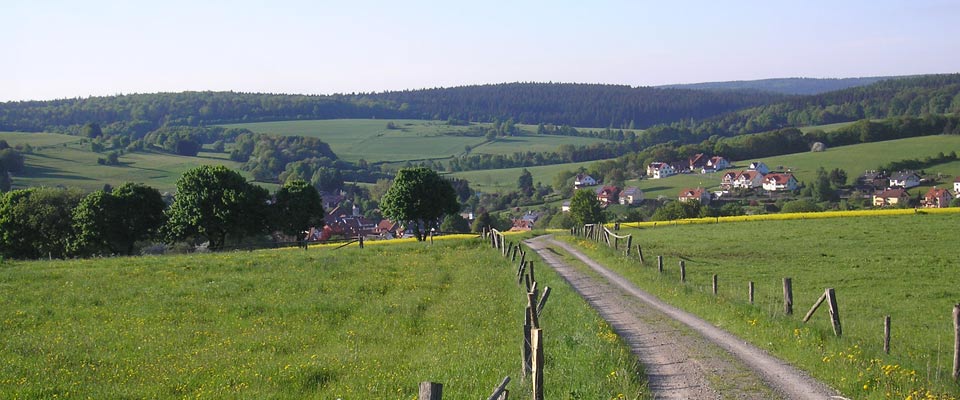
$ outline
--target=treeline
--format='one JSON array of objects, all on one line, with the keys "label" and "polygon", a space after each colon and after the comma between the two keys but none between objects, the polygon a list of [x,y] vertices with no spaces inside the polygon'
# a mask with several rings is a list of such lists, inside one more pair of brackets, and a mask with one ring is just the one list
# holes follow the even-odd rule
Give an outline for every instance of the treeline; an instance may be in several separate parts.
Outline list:
[{"label": "treeline", "polygon": [[0,194],[10,190],[12,185],[12,174],[22,172],[25,166],[23,155],[15,149],[10,146],[5,140],[0,140]]},{"label": "treeline", "polygon": [[680,121],[681,125],[700,136],[746,134],[772,130],[781,128],[828,124],[866,119],[881,119],[910,116],[917,117],[926,115],[960,113],[960,73],[959,74],[929,75],[886,80],[868,86],[856,87],[812,96],[794,97],[780,102],[762,105],[699,121],[688,122]]},{"label": "treeline", "polygon": [[128,183],[111,190],[101,190],[86,194],[78,190],[41,187],[10,191],[0,196],[0,256],[21,259],[81,257],[104,255],[136,255],[139,248],[155,246],[157,241],[168,244],[183,243],[191,247],[206,242],[212,250],[221,249],[229,241],[238,242],[251,237],[265,237],[278,232],[298,238],[305,229],[322,226],[324,213],[319,192],[304,181],[290,180],[272,196],[265,189],[249,183],[238,173],[221,166],[201,166],[183,174],[177,182],[177,194],[169,206],[157,190],[145,185]]},{"label": "treeline", "polygon": [[675,89],[637,88],[620,85],[539,83],[511,83],[505,84],[361,94],[319,96],[217,92],[196,92],[140,94],[45,101],[0,102],[0,130],[19,131],[46,131],[76,134],[81,126],[90,122],[99,123],[105,131],[138,137],[164,126],[177,125],[195,126],[228,123],[288,120],[350,118],[405,118],[484,122],[512,120],[517,123],[534,124],[546,122],[562,125],[594,127],[639,128],[686,119],[700,119],[740,109],[783,100],[784,96],[750,91],[711,92]]},{"label": "treeline", "polygon": [[753,90],[796,95],[812,95],[845,89],[852,87],[866,86],[884,80],[901,78],[903,77],[860,77],[858,78],[779,78],[743,81],[710,82],[704,83],[666,85],[661,87],[696,90]]}]

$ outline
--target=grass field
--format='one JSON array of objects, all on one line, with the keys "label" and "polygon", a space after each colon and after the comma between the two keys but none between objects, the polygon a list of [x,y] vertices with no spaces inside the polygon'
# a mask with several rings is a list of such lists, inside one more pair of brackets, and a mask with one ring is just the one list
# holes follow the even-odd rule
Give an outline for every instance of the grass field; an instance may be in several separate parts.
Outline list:
[{"label": "grass field", "polygon": [[816,130],[821,130],[825,132],[830,132],[853,124],[857,121],[853,121],[851,122],[843,122],[830,124],[809,126],[802,127],[798,128],[805,133]]},{"label": "grass field", "polygon": [[[922,158],[952,151],[960,152],[960,136],[952,135],[937,135],[829,148],[822,153],[806,152],[758,159],[773,169],[780,167],[788,169],[802,182],[811,182],[816,176],[817,169],[822,166],[827,170],[838,168],[845,170],[848,175],[848,183],[853,183],[855,179],[869,169],[873,169],[893,161]],[[674,199],[683,188],[702,186],[711,189],[719,189],[722,172],[707,174],[676,175],[668,178],[656,180],[650,179],[628,181],[628,185],[640,187],[649,199],[660,195]],[[925,170],[929,174],[942,173],[946,176],[952,177],[960,175],[960,163],[955,162],[935,166]],[[734,163],[732,170],[744,169],[752,160],[743,160]],[[927,191],[925,188],[910,190],[915,196],[916,190]]]},{"label": "grass field", "polygon": [[226,154],[201,152],[199,157],[187,157],[161,153],[129,153],[120,156],[121,165],[115,166],[98,165],[97,159],[106,155],[92,152],[88,145],[80,145],[78,137],[65,135],[44,133],[0,133],[0,138],[8,141],[11,145],[28,143],[35,147],[33,154],[25,154],[25,172],[13,178],[14,189],[36,186],[63,186],[76,187],[90,191],[100,189],[106,184],[117,186],[125,182],[143,183],[163,191],[175,192],[175,183],[183,172],[200,165],[216,165],[221,164],[239,171],[240,164],[229,160]]},{"label": "grass field", "polygon": [[[489,142],[482,136],[455,136],[477,126],[488,127],[492,124],[473,124],[469,126],[451,126],[442,121],[407,120],[336,119],[331,120],[287,121],[223,125],[227,127],[245,128],[255,132],[283,135],[293,135],[317,137],[328,143],[339,158],[349,161],[365,160],[369,162],[389,162],[447,158],[464,153],[467,146],[473,147],[472,154],[509,154],[528,151],[556,151],[562,144],[585,145],[604,141],[599,139],[559,136],[536,136],[535,131],[529,132],[523,129],[523,135]],[[387,122],[394,122],[399,129],[386,129]]]},{"label": "grass field", "polygon": [[[801,367],[836,388],[848,398],[865,399],[896,398],[956,398],[960,390],[950,377],[953,349],[953,330],[951,312],[954,304],[960,302],[960,292],[954,278],[959,273],[950,234],[960,222],[960,214],[921,215],[751,222],[704,226],[698,225],[622,230],[619,234],[632,233],[644,252],[648,264],[639,268],[637,258],[628,260],[595,243],[570,239],[641,287]],[[806,325],[800,320],[826,288],[836,288],[843,331],[842,339],[834,336],[827,312],[822,306]],[[785,277],[793,278],[794,316],[784,315],[781,281]],[[890,355],[882,352],[883,317],[890,314],[893,328]],[[756,305],[747,303],[747,281],[756,282]],[[687,284],[680,284],[677,263],[682,259],[687,263]],[[718,274],[719,298],[711,294],[711,275]],[[664,256],[665,274],[656,273],[657,255]],[[928,389],[941,397],[923,397]]]},{"label": "grass field", "polygon": [[[520,337],[525,297],[516,282],[513,265],[476,239],[339,249],[276,250],[180,256],[0,263],[0,393],[9,398],[150,398],[415,399],[419,381],[443,382],[444,399],[486,398],[504,376],[511,376],[511,397],[521,398],[531,387],[520,379]],[[540,321],[546,335],[546,398],[610,399],[642,397],[635,359],[608,326],[561,280],[545,267],[537,270],[539,283],[554,288]]]},{"label": "grass field", "polygon": [[[450,176],[468,180],[472,189],[486,192],[492,192],[506,190],[516,190],[519,177],[524,168],[509,168],[507,169],[468,171],[451,173]],[[574,163],[560,164],[525,168],[532,174],[534,185],[538,182],[548,186],[552,184],[553,180],[558,173],[562,171],[578,171],[579,168],[588,166],[596,161]]]}]

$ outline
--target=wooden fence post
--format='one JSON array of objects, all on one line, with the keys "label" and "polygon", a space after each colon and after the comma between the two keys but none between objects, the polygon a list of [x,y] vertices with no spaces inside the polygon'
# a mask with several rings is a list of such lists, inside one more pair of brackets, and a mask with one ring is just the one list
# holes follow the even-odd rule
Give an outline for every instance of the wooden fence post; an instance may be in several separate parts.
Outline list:
[{"label": "wooden fence post", "polygon": [[686,261],[682,260],[679,262],[680,270],[680,279],[681,283],[685,283],[686,281],[686,271],[685,262]]},{"label": "wooden fence post", "polygon": [[658,255],[657,257],[658,267],[658,272],[661,273],[663,272],[663,257]]},{"label": "wooden fence post", "polygon": [[838,308],[835,292],[833,288],[826,289],[827,302],[829,306],[829,309],[831,320],[835,334],[839,338],[842,334],[841,323]]},{"label": "wooden fence post", "polygon": [[522,360],[522,379],[525,379],[530,372],[531,368],[531,330],[532,328],[529,309],[524,316],[523,335]]},{"label": "wooden fence post", "polygon": [[489,400],[502,400],[500,399],[506,400],[508,391],[505,389],[507,385],[510,381],[510,377],[506,376],[502,381],[495,389],[488,399]]},{"label": "wooden fence post", "polygon": [[363,249],[364,247],[364,240],[363,235],[358,235],[359,247],[359,248]]},{"label": "wooden fence post", "polygon": [[808,312],[805,315],[802,320],[805,324],[809,319],[823,302],[825,301],[827,296],[827,292],[825,291],[818,299]]},{"label": "wooden fence post", "polygon": [[784,308],[785,314],[789,315],[793,315],[793,304],[792,283],[792,279],[788,277],[783,279],[783,286],[784,304]]},{"label": "wooden fence post", "polygon": [[518,243],[516,246],[511,248],[511,262],[515,262],[516,260],[516,256],[518,252],[518,250],[520,246]]},{"label": "wooden fence post", "polygon": [[637,246],[637,251],[641,264],[645,263],[644,262],[644,258],[641,246],[639,243]]},{"label": "wooden fence post", "polygon": [[536,282],[534,272],[534,265],[533,261],[528,261],[528,267],[527,269],[531,282]]},{"label": "wooden fence post", "polygon": [[632,245],[632,235],[628,235],[627,238],[627,244],[625,250],[625,254],[628,258],[630,255],[630,253]]},{"label": "wooden fence post", "polygon": [[718,276],[717,274],[713,274],[712,279],[712,287],[713,295],[716,296],[718,295]]},{"label": "wooden fence post", "polygon": [[536,309],[536,313],[538,317],[541,313],[548,299],[552,289],[548,286],[546,286],[537,304]]},{"label": "wooden fence post", "polygon": [[750,304],[754,304],[754,294],[755,290],[754,283],[753,281],[749,281],[748,286],[748,299]]},{"label": "wooden fence post", "polygon": [[885,353],[888,354],[890,353],[890,346],[891,324],[891,317],[888,315],[884,317],[884,337],[883,348]]},{"label": "wooden fence post", "polygon": [[960,304],[956,304],[953,309],[953,318],[955,338],[955,346],[953,368],[953,377],[956,381],[960,376]]},{"label": "wooden fence post", "polygon": [[442,400],[442,384],[433,382],[426,381],[419,384],[419,393],[418,400]]},{"label": "wooden fence post", "polygon": [[531,331],[532,355],[532,375],[533,397],[534,400],[543,400],[543,385],[544,387],[543,376],[544,361],[543,352],[543,334],[542,329],[536,328]]}]

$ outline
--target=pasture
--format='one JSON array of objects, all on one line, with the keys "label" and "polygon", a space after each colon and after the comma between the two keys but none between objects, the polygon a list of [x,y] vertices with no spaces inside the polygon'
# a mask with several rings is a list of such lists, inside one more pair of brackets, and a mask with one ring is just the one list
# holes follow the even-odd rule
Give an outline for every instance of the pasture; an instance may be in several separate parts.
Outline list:
[{"label": "pasture", "polygon": [[[514,265],[476,238],[429,243],[384,244],[364,248],[284,250],[62,261],[2,262],[0,274],[0,392],[15,398],[136,398],[415,399],[419,381],[443,382],[444,398],[486,398],[505,375],[514,379],[508,387],[518,399],[531,388],[519,378],[525,291],[517,285]],[[538,281],[554,289],[540,319],[546,337],[546,397],[551,398],[634,398],[643,391],[634,358],[607,325],[549,268],[538,268]]]},{"label": "pasture", "polygon": [[[468,180],[472,189],[484,192],[492,192],[510,190],[516,190],[519,177],[524,168],[509,168],[496,170],[483,170],[456,172],[447,175]],[[581,167],[585,168],[597,161],[588,161],[586,162],[570,163],[531,167],[525,167],[532,174],[534,185],[538,182],[550,187],[557,174],[563,171],[578,171]]]},{"label": "pasture", "polygon": [[[949,234],[960,222],[959,214],[920,214],[901,216],[867,217],[726,223],[717,225],[685,225],[642,229],[622,229],[620,234],[631,233],[643,249],[647,264],[640,266],[635,254],[630,260],[597,243],[566,237],[639,286],[795,364],[839,390],[848,398],[866,399],[923,397],[929,389],[938,399],[955,398],[960,390],[951,377],[953,346],[952,307],[960,301],[955,250]],[[836,289],[843,335],[835,338],[825,304],[806,324],[800,320],[826,288]],[[782,278],[793,278],[794,315],[784,314]],[[882,352],[883,317],[889,315],[892,320],[891,353]],[[747,290],[750,280],[756,284],[755,305],[748,304]],[[687,284],[679,283],[678,261],[686,262]],[[712,295],[712,274],[718,274],[719,296]],[[656,256],[664,256],[664,274],[657,273]]]},{"label": "pasture", "polygon": [[[338,119],[332,120],[284,121],[223,125],[232,128],[244,128],[259,133],[316,137],[328,143],[338,158],[353,162],[363,159],[369,162],[400,162],[412,160],[442,159],[465,154],[469,145],[471,154],[508,154],[530,151],[555,151],[563,144],[582,145],[604,142],[600,139],[561,136],[535,135],[535,130],[531,132],[521,129],[521,135],[489,141],[476,129],[492,127],[487,123],[466,126],[448,125],[445,121],[413,120]],[[397,129],[387,129],[388,122],[394,123]]]},{"label": "pasture", "polygon": [[97,164],[97,158],[106,157],[106,153],[96,153],[90,150],[89,144],[81,144],[76,136],[44,133],[0,133],[0,139],[6,139],[11,145],[27,143],[34,147],[34,153],[24,154],[26,167],[24,173],[14,176],[13,183],[14,190],[35,186],[63,186],[76,187],[89,191],[101,189],[105,184],[117,186],[125,182],[143,183],[163,191],[175,192],[176,181],[182,173],[199,165],[223,165],[239,171],[240,164],[228,159],[226,154],[201,152],[198,157],[188,157],[162,153],[145,152],[129,153],[120,156],[120,165],[111,166]]}]

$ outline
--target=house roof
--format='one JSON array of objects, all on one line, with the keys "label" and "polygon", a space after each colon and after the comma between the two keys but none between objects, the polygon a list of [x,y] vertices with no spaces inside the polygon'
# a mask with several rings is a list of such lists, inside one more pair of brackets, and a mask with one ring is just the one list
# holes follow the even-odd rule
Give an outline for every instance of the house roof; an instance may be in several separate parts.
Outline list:
[{"label": "house roof", "polygon": [[600,196],[610,196],[615,194],[619,192],[619,188],[615,186],[605,186],[596,192]]},{"label": "house roof", "polygon": [[621,193],[622,196],[637,196],[643,193],[642,192],[638,187],[627,187],[622,190]]},{"label": "house roof", "polygon": [[703,197],[706,192],[704,188],[687,188],[682,190],[681,191],[679,197],[684,198],[693,198],[698,199]]},{"label": "house roof", "polygon": [[900,181],[901,180],[906,180],[910,178],[911,176],[919,179],[919,175],[912,171],[899,171],[901,172],[894,173],[891,178],[891,179]]},{"label": "house roof", "polygon": [[940,188],[934,187],[933,187],[927,192],[928,193],[924,196],[928,198],[945,197],[951,197],[950,193],[948,190]]},{"label": "house roof", "polygon": [[701,153],[698,153],[693,156],[689,158],[689,162],[690,166],[695,167],[697,167],[705,165],[708,160],[709,159],[703,155],[705,154]]},{"label": "house roof", "polygon": [[591,175],[583,174],[577,174],[576,176],[576,180],[578,181],[591,180],[596,180],[590,176]]},{"label": "house roof", "polygon": [[960,182],[960,176],[957,176],[954,181],[956,183]]},{"label": "house roof", "polygon": [[764,180],[772,182],[776,184],[786,184],[791,180],[789,179],[794,179],[793,175],[789,173],[774,173],[765,175]]},{"label": "house roof", "polygon": [[670,165],[664,162],[652,162],[649,166],[649,168],[655,169],[659,169],[670,166]]},{"label": "house roof", "polygon": [[908,196],[908,195],[905,189],[897,188],[887,189],[875,194],[876,197],[887,198],[899,198]]},{"label": "house roof", "polygon": [[723,180],[734,180],[739,176],[740,172],[734,171],[729,171],[731,172],[726,172],[722,177]]},{"label": "house roof", "polygon": [[759,171],[753,170],[748,170],[746,171],[741,171],[737,176],[735,179],[739,179],[741,178],[747,180],[752,180],[756,178],[758,176],[762,176]]},{"label": "house roof", "polygon": [[725,161],[725,158],[721,156],[715,156],[710,158],[709,163],[710,165],[714,165],[714,166],[722,161]]}]

